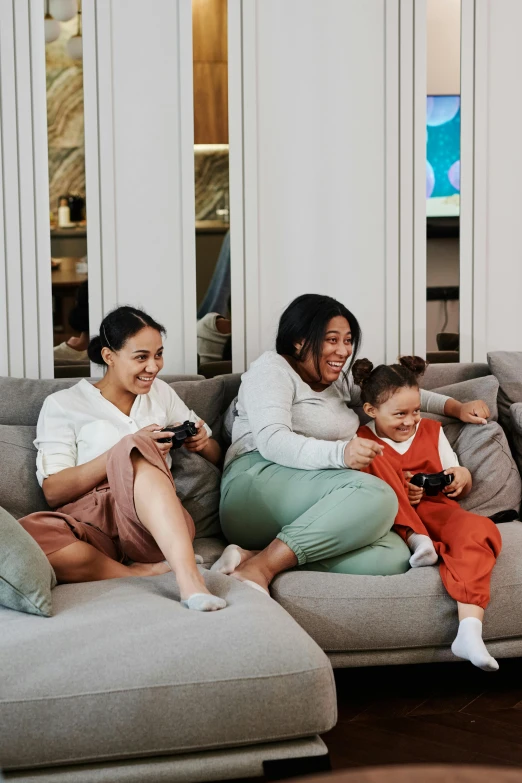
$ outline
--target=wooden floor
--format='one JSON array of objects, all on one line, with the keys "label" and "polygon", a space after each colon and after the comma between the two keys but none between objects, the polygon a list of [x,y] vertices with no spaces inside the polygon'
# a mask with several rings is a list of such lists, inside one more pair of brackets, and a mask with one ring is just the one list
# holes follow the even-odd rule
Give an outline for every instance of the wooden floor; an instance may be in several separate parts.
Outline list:
[{"label": "wooden floor", "polygon": [[488,674],[464,663],[336,670],[338,692],[339,718],[337,726],[323,737],[330,751],[332,766],[335,770],[371,765],[425,763],[477,764],[522,766],[522,659],[500,660],[500,671]]}]

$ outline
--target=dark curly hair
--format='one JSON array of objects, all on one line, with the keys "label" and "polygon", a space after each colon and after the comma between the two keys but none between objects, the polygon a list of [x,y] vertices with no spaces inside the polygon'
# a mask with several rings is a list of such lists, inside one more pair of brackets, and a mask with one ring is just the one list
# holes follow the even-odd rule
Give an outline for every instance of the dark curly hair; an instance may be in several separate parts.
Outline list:
[{"label": "dark curly hair", "polygon": [[399,364],[387,365],[382,364],[374,368],[373,364],[367,359],[361,359],[353,363],[352,374],[355,383],[361,387],[361,396],[363,402],[377,407],[387,401],[398,389],[407,387],[414,388],[418,387],[418,380],[424,373],[427,368],[428,364],[424,359],[416,356],[404,356],[399,358]]}]

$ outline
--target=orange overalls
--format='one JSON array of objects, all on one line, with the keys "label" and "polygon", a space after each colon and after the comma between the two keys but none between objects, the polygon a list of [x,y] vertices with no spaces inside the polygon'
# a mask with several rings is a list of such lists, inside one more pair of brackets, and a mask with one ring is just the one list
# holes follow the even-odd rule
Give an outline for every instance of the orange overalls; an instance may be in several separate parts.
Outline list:
[{"label": "orange overalls", "polygon": [[359,427],[358,436],[378,442],[384,449],[384,455],[376,457],[364,471],[382,479],[394,489],[399,501],[399,509],[393,528],[405,541],[410,530],[430,537],[440,558],[440,575],[449,595],[458,602],[477,605],[485,609],[489,602],[491,573],[501,549],[501,537],[496,525],[488,518],[463,510],[456,501],[441,493],[433,497],[424,496],[416,507],[410,505],[404,472],[419,473],[439,473],[442,469],[438,449],[440,423],[427,419],[421,419],[414,439],[407,452],[401,455],[378,437],[366,426]]}]

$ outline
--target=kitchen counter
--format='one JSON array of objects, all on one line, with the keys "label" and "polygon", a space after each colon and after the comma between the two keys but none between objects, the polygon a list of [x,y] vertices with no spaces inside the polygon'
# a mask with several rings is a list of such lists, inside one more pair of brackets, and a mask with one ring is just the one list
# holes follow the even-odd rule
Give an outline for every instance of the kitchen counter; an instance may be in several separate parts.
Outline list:
[{"label": "kitchen counter", "polygon": [[[196,233],[226,233],[229,229],[230,225],[219,220],[204,220],[195,222]],[[79,225],[71,228],[50,228],[51,238],[87,238],[87,225]]]},{"label": "kitchen counter", "polygon": [[219,220],[204,220],[202,221],[196,221],[196,233],[219,233],[224,234],[230,229],[229,223],[224,223]]},{"label": "kitchen counter", "polygon": [[87,234],[87,229],[86,225],[77,225],[70,228],[60,228],[58,227],[50,229],[51,238],[57,237],[64,238],[86,238]]}]

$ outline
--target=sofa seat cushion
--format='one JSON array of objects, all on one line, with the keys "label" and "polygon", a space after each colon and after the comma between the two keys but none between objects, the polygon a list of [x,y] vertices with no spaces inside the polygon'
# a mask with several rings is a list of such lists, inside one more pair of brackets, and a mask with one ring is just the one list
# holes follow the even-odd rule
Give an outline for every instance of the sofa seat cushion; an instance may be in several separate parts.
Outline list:
[{"label": "sofa seat cushion", "polygon": [[[458,622],[455,601],[448,596],[440,579],[438,566],[413,569],[404,574],[395,576],[357,576],[295,570],[278,576],[272,584],[272,595],[327,652],[412,649],[450,645],[456,634]],[[503,548],[492,574],[492,599],[485,616],[484,639],[499,639],[522,638],[522,523],[517,521],[498,525],[503,541]]]},{"label": "sofa seat cushion", "polygon": [[198,613],[181,607],[175,579],[171,573],[159,577],[121,579],[56,587],[53,594],[54,617],[44,619],[0,609],[0,757],[4,769],[144,757],[238,746],[314,735],[329,730],[336,721],[335,687],[330,662],[313,641],[276,602],[229,577],[205,571],[208,587],[229,602],[227,609],[213,613]]}]

